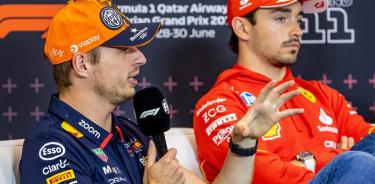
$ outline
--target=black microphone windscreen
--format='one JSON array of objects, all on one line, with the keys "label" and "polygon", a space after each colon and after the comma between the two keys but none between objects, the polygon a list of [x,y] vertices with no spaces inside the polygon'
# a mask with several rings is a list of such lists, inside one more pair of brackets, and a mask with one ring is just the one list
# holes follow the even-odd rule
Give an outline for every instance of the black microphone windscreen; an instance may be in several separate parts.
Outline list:
[{"label": "black microphone windscreen", "polygon": [[170,121],[169,108],[166,99],[158,88],[150,87],[151,88],[146,88],[139,91],[135,94],[134,98],[133,103],[135,114],[138,124],[145,135],[154,135],[162,133],[170,129]]}]

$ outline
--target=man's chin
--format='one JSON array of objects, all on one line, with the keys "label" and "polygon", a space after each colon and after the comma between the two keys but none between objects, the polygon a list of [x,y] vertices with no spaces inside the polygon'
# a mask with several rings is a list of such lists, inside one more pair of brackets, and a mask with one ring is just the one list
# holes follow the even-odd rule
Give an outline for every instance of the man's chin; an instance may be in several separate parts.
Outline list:
[{"label": "man's chin", "polygon": [[296,63],[297,61],[295,56],[289,56],[287,57],[278,58],[277,61],[279,61],[275,64],[278,66],[282,66],[280,67],[286,66],[290,66]]}]

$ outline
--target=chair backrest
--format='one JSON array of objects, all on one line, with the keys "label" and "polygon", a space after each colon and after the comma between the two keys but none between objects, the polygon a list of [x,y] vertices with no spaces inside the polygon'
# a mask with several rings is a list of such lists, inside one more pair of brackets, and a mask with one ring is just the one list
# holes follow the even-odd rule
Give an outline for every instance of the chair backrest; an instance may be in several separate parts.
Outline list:
[{"label": "chair backrest", "polygon": [[201,178],[203,178],[202,174],[199,168],[199,164],[197,156],[197,146],[195,141],[195,137],[194,133],[193,128],[171,128],[170,130],[165,133],[166,140],[168,147],[169,148],[173,147],[177,149],[177,158],[180,164],[191,171],[197,176]]},{"label": "chair backrest", "polygon": [[14,140],[0,141],[0,183],[3,184],[18,184],[19,182],[19,163],[21,156],[22,153],[23,139],[17,139],[19,140]]}]

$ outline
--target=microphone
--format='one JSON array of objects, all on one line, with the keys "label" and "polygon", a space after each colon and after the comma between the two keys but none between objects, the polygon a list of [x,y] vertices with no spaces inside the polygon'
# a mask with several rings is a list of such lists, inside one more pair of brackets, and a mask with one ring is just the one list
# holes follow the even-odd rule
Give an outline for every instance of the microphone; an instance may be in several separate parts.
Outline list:
[{"label": "microphone", "polygon": [[169,109],[168,104],[166,99],[158,88],[154,87],[149,87],[151,88],[146,88],[141,90],[136,93],[134,97],[133,104],[137,121],[139,126],[141,130],[145,135],[149,136],[151,135],[154,141],[158,154],[160,159],[167,151],[167,147],[165,139],[164,132],[170,129],[170,120]]}]

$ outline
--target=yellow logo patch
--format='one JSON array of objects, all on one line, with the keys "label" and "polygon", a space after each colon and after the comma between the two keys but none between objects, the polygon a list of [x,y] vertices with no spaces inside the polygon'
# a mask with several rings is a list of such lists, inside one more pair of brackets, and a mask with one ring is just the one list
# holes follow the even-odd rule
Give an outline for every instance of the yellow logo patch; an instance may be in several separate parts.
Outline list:
[{"label": "yellow logo patch", "polygon": [[61,126],[63,129],[71,134],[76,137],[79,138],[83,137],[83,134],[72,126],[72,124],[71,126],[68,122],[64,121],[61,125]]},{"label": "yellow logo patch", "polygon": [[316,96],[315,98],[314,94],[307,90],[303,88],[299,88],[301,94],[307,99],[311,102],[314,103],[316,103]]},{"label": "yellow logo patch", "polygon": [[281,131],[281,127],[279,123],[277,123],[263,136],[262,137],[263,140],[272,140],[278,138],[282,137],[281,136],[280,131]]},{"label": "yellow logo patch", "polygon": [[72,169],[62,172],[56,174],[46,179],[47,184],[58,184],[71,179],[74,179],[75,177],[74,171]]}]

